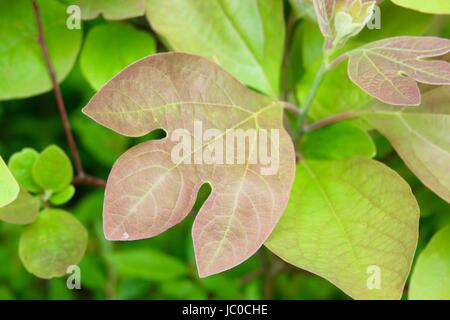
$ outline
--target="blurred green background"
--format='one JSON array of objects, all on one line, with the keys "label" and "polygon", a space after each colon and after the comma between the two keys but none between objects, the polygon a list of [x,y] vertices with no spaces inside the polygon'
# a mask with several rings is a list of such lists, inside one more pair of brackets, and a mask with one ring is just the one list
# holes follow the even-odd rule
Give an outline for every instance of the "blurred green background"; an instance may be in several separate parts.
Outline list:
[{"label": "blurred green background", "polygon": [[[47,280],[38,279],[25,270],[18,256],[18,240],[23,227],[0,222],[0,299],[263,299],[348,299],[348,297],[333,285],[317,276],[288,265],[264,248],[241,265],[226,272],[201,280],[197,274],[191,237],[192,217],[153,239],[130,242],[109,242],[104,239],[102,228],[103,189],[88,187],[77,187],[75,197],[63,207],[75,215],[89,231],[89,241],[87,251],[80,264],[82,290],[67,290],[66,277]],[[61,85],[62,92],[85,169],[90,174],[106,179],[111,166],[120,155],[131,146],[146,140],[157,138],[159,133],[136,139],[122,137],[96,124],[81,113],[81,109],[96,92],[94,88],[104,80],[96,78],[94,71],[82,72],[83,59],[97,59],[93,57],[83,57],[83,48],[73,68]],[[28,147],[41,151],[49,145],[56,144],[62,148],[70,155],[57,109],[54,93],[52,91],[29,98],[0,101],[0,153],[6,161],[13,153]],[[421,207],[420,238],[416,258],[437,231],[450,223],[450,205],[436,196],[419,182],[396,155],[387,141],[377,134],[373,133],[377,148],[377,159],[381,160],[399,172],[411,185]],[[302,19],[295,29],[291,53],[290,84],[295,87],[305,71],[302,62],[312,49],[299,48],[311,23]],[[148,33],[153,38],[136,54],[144,56],[155,51],[166,51],[163,40],[159,40],[144,17],[124,20],[120,23],[132,30]],[[429,19],[422,23],[424,32],[449,37],[450,24]],[[91,30],[99,26],[118,23],[107,22],[102,17],[83,22],[82,32],[85,46]],[[423,22],[412,21],[400,26],[394,33],[415,33],[411,29]],[[386,13],[392,19],[407,21],[412,20],[407,10],[400,10],[396,16]],[[109,41],[94,43],[105,46],[104,52],[115,50]],[[364,40],[361,36],[360,41],[367,42],[371,37],[367,31]],[[286,17],[290,14],[291,8],[286,0]],[[321,112],[318,108],[315,113],[320,117]],[[337,100],[336,96],[328,96],[332,100]]]}]

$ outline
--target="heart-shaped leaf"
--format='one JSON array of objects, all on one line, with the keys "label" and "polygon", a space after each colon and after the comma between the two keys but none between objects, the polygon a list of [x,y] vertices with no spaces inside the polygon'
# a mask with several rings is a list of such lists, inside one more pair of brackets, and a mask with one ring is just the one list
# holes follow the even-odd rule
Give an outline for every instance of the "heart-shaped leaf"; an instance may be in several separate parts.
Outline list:
[{"label": "heart-shaped leaf", "polygon": [[8,223],[15,224],[28,224],[33,222],[38,214],[39,210],[40,202],[38,198],[31,195],[25,190],[21,189],[17,198],[13,202],[8,205],[4,207],[0,208],[0,219]]},{"label": "heart-shaped leaf", "polygon": [[172,49],[204,56],[216,62],[242,82],[269,95],[274,97],[278,96],[280,85],[280,73],[283,55],[285,27],[283,11],[283,1],[275,0],[250,0],[246,1],[226,0],[210,0],[206,1],[190,0],[147,0],[148,9],[146,14],[152,26],[168,43]]},{"label": "heart-shaped leaf", "polygon": [[422,105],[418,107],[406,107],[400,108],[376,103],[371,109],[362,113],[362,117],[383,134],[387,138],[406,164],[423,183],[446,201],[450,202],[450,90],[446,87],[439,87],[425,93]]},{"label": "heart-shaped leaf", "polygon": [[450,271],[450,225],[435,234],[427,246],[420,254],[417,260],[411,279],[408,298],[411,300],[450,300],[450,279],[449,275]]},{"label": "heart-shaped leaf", "polygon": [[[218,66],[202,57],[179,53],[168,53],[151,56],[131,65],[114,78],[97,93],[83,111],[92,118],[103,125],[126,136],[141,136],[157,128],[165,129],[169,137],[162,140],[146,142],[127,151],[115,164],[107,183],[104,208],[104,227],[106,238],[113,240],[133,240],[155,236],[182,220],[191,210],[200,186],[207,181],[212,187],[212,192],[197,215],[193,228],[193,237],[198,268],[201,277],[231,268],[251,256],[265,241],[278,221],[287,203],[294,172],[295,157],[292,142],[282,125],[282,104],[249,90]],[[238,147],[230,136],[231,132],[248,132],[252,130],[259,136],[270,131],[271,141],[247,137],[248,147],[244,152],[235,152]],[[271,148],[272,162],[277,168],[269,172],[269,162],[253,161],[249,155],[266,148]],[[180,129],[187,137],[188,145],[193,145],[182,158],[176,159],[179,149]],[[202,133],[198,134],[199,124],[204,130],[212,129],[210,138],[202,138]],[[226,164],[220,164],[228,152]],[[209,157],[211,148],[215,149],[213,156]]]},{"label": "heart-shaped leaf", "polygon": [[0,207],[6,206],[16,199],[19,193],[19,186],[17,182],[6,165],[1,156],[0,157]]},{"label": "heart-shaped leaf", "polygon": [[416,82],[435,85],[450,85],[450,62],[435,60],[431,61],[425,59],[444,55],[450,51],[450,40],[436,37],[395,37],[374,42],[352,51],[349,55],[348,75],[353,82],[369,94],[386,103],[394,105],[419,105],[421,101],[420,91]]},{"label": "heart-shaped leaf", "polygon": [[419,11],[427,13],[436,14],[450,14],[450,1],[446,0],[424,0],[420,1],[416,0],[390,0],[400,6],[401,6]]},{"label": "heart-shaped leaf", "polygon": [[346,160],[332,161],[302,161],[297,167],[297,172],[289,204],[282,218],[266,244],[270,250],[291,264],[324,277],[355,299],[399,299],[403,291],[403,287],[409,272],[417,243],[419,214],[419,208],[409,186],[397,173],[381,163],[365,158],[351,158]]},{"label": "heart-shaped leaf", "polygon": [[76,5],[80,7],[81,15],[82,19],[87,20],[94,19],[101,15],[107,20],[119,20],[142,16],[145,11],[145,0],[125,0],[127,1],[119,0],[59,0],[68,5]]}]

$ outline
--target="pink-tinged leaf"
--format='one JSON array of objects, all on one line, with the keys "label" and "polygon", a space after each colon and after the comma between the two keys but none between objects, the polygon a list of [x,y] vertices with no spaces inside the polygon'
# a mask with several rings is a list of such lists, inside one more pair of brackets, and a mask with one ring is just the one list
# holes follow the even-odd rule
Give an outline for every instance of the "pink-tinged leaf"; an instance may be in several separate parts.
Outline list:
[{"label": "pink-tinged leaf", "polygon": [[420,106],[399,108],[377,102],[362,115],[369,123],[386,136],[400,156],[411,170],[423,183],[446,201],[450,202],[450,90],[446,87],[440,87],[427,91],[423,96],[423,101]]},{"label": "pink-tinged leaf", "polygon": [[332,37],[332,27],[331,22],[336,3],[336,0],[313,0],[314,7],[316,14],[319,27],[321,31],[325,38]]},{"label": "pink-tinged leaf", "polygon": [[[193,227],[193,238],[199,274],[205,276],[226,270],[240,263],[256,252],[270,234],[281,216],[288,200],[295,169],[295,157],[292,142],[282,125],[282,105],[248,89],[215,64],[199,56],[177,53],[156,54],[129,66],[103,87],[93,98],[84,110],[87,115],[108,128],[127,136],[141,136],[157,128],[163,128],[168,136],[162,140],[146,142],[130,149],[114,165],[107,183],[104,210],[104,229],[106,237],[111,240],[132,240],[152,237],[177,224],[191,211],[199,189],[206,181],[212,186],[212,192],[197,215]],[[264,175],[261,170],[268,165],[249,162],[248,152],[243,162],[236,164],[236,152],[230,164],[202,164],[193,154],[200,154],[220,141],[230,129],[279,130],[279,146],[272,139],[269,147],[279,164],[278,170],[272,175]],[[186,157],[174,162],[171,154],[178,142],[173,140],[173,134],[184,128],[190,135],[189,139],[195,147]],[[219,134],[207,143],[193,133],[194,124],[202,123],[203,132],[207,129],[217,129]],[[254,138],[249,138],[247,151],[262,147]],[[192,160],[192,164],[185,163],[188,158]]]},{"label": "pink-tinged leaf", "polygon": [[436,37],[396,37],[373,42],[350,53],[348,69],[349,76],[354,83],[369,94],[383,102],[394,105],[419,105],[421,101],[420,91],[417,82],[433,85],[450,85],[450,63],[442,60],[426,60],[430,58],[442,56],[450,51],[450,40]]}]

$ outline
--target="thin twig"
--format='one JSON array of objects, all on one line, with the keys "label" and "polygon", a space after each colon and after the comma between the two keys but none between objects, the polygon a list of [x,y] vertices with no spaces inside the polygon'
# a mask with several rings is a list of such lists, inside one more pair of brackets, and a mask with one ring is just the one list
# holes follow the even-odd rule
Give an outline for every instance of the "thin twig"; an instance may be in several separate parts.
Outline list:
[{"label": "thin twig", "polygon": [[331,70],[332,69],[338,65],[342,62],[347,58],[348,58],[348,53],[345,53],[339,56],[328,65],[327,70]]},{"label": "thin twig", "polygon": [[338,114],[322,119],[307,126],[304,129],[305,132],[310,132],[321,128],[335,123],[338,122],[358,117],[358,113],[357,112],[349,111],[351,112],[347,112],[339,114]]},{"label": "thin twig", "polygon": [[38,30],[38,39],[51,81],[61,119],[68,144],[71,151],[77,174],[74,180],[74,184],[78,184],[89,185],[99,187],[103,187],[107,184],[104,180],[86,175],[79,154],[71,127],[64,102],[59,84],[57,78],[55,70],[51,61],[44,37],[41,17],[37,0],[33,0],[32,2]]},{"label": "thin twig", "polygon": [[81,185],[97,187],[102,188],[106,187],[106,181],[102,179],[88,175],[85,174],[84,176],[80,176],[74,177],[73,181],[71,182],[75,185]]},{"label": "thin twig", "polygon": [[54,68],[49,56],[48,50],[45,41],[43,33],[42,23],[38,5],[37,0],[33,0],[33,6],[37,24],[38,30],[38,41],[41,47],[42,51],[47,67],[51,80],[54,92],[56,97],[56,101],[63,125],[68,144],[71,150],[73,158],[78,175],[82,176],[84,175],[84,171],[78,152],[74,138],[68,118],[65,106]]},{"label": "thin twig", "polygon": [[297,115],[299,115],[301,114],[301,110],[295,105],[291,103],[284,101],[283,102],[283,106],[285,110],[293,113]]}]

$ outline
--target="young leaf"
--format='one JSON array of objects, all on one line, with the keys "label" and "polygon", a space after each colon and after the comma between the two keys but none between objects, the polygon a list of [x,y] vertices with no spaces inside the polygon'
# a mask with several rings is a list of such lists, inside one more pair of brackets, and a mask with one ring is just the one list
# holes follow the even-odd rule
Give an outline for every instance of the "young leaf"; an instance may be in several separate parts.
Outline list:
[{"label": "young leaf", "polygon": [[348,74],[352,81],[362,89],[382,102],[394,105],[419,105],[421,101],[420,91],[416,82],[437,85],[450,85],[450,62],[435,60],[430,61],[425,59],[444,55],[450,51],[450,40],[436,37],[395,37],[374,42],[350,52],[349,57]]},{"label": "young leaf", "polygon": [[131,63],[143,57],[154,53],[156,49],[156,45],[154,39],[149,33],[142,31],[136,29],[130,25],[120,22],[97,25],[90,30],[87,36],[80,58],[80,66],[84,76],[95,90],[99,90],[103,85],[124,68]]},{"label": "young leaf", "polygon": [[327,45],[326,49],[331,49],[342,46],[350,38],[358,34],[365,26],[373,14],[373,10],[376,0],[313,0],[315,10],[320,30],[325,38]]},{"label": "young leaf", "polygon": [[291,6],[295,16],[298,19],[305,17],[312,21],[316,21],[316,16],[314,8],[314,5],[312,0],[289,0],[289,2]]},{"label": "young leaf", "polygon": [[145,11],[145,0],[129,0],[125,1],[121,0],[59,0],[68,5],[75,5],[79,6],[82,19],[87,20],[94,19],[101,15],[107,20],[119,20],[142,16]]},{"label": "young leaf", "polygon": [[406,107],[400,108],[377,103],[369,110],[362,113],[362,117],[383,134],[387,138],[406,164],[423,183],[446,201],[450,202],[450,103],[450,92],[447,87],[439,87],[425,93],[422,105],[418,107]]},{"label": "young leaf", "polygon": [[450,225],[435,234],[425,249],[420,253],[411,278],[408,298],[411,300],[450,300],[450,294]]},{"label": "young leaf", "polygon": [[40,204],[39,199],[31,195],[23,189],[21,189],[17,198],[13,202],[6,206],[0,208],[0,219],[8,223],[15,224],[28,224],[33,222],[38,214]]},{"label": "young leaf", "polygon": [[0,207],[6,206],[12,202],[16,199],[19,193],[19,186],[17,182],[14,178],[0,155]]},{"label": "young leaf", "polygon": [[46,148],[35,162],[32,171],[33,177],[37,184],[44,189],[55,192],[59,192],[69,185],[73,176],[73,170],[69,157],[58,147],[53,145]]},{"label": "young leaf", "polygon": [[299,164],[289,204],[282,218],[266,244],[274,253],[293,265],[317,274],[327,279],[355,299],[400,299],[404,284],[409,272],[417,243],[419,214],[419,208],[408,184],[394,171],[382,164],[373,160],[362,158],[352,158],[338,161],[304,161]]},{"label": "young leaf", "polygon": [[21,236],[19,246],[19,255],[26,269],[31,273],[41,278],[48,279],[65,275],[69,266],[78,264],[83,256],[86,249],[88,237],[86,229],[80,224],[76,218],[66,211],[55,209],[46,209],[39,214],[37,220],[26,228]]},{"label": "young leaf", "polygon": [[275,0],[252,0],[248,1],[218,0],[201,1],[193,0],[148,0],[147,16],[154,29],[165,38],[174,50],[203,55],[218,63],[238,79],[246,84],[271,96],[275,97],[279,94],[280,74],[284,44],[285,25],[283,14],[283,1]]},{"label": "young leaf", "polygon": [[32,176],[32,169],[34,164],[39,157],[39,153],[33,149],[29,148],[24,148],[23,150],[12,155],[9,160],[8,165],[12,173],[20,185],[28,191],[30,192],[37,193],[43,190],[37,185]]},{"label": "young leaf", "polygon": [[[83,111],[97,122],[126,136],[141,136],[157,128],[166,130],[168,137],[162,140],[146,142],[129,150],[117,161],[110,174],[106,189],[104,211],[104,228],[106,237],[111,240],[133,240],[155,236],[179,222],[190,212],[200,186],[207,180],[212,187],[212,192],[197,215],[193,228],[193,234],[197,263],[200,275],[205,276],[229,269],[251,256],[261,246],[276,224],[286,205],[294,173],[295,158],[292,142],[282,124],[282,104],[249,90],[218,66],[202,57],[179,53],[168,53],[155,55],[137,62],[123,71],[98,92]],[[188,164],[185,160],[209,150],[212,142],[217,146],[229,130],[279,130],[279,146],[274,145],[272,140],[273,159],[279,164],[274,172],[263,175],[261,170],[268,165],[250,163],[248,157],[238,165],[236,160],[239,155],[233,154],[229,165],[203,164]],[[171,136],[176,129],[184,130],[192,135],[193,124],[201,122],[204,129],[215,128],[220,132],[207,142],[201,142],[181,160],[172,160],[171,154],[179,143]],[[256,140],[249,138],[248,143],[249,150],[255,150]]]},{"label": "young leaf", "polygon": [[58,192],[53,194],[52,195],[49,200],[53,205],[61,205],[66,203],[71,200],[75,193],[75,187],[72,185],[70,185]]},{"label": "young leaf", "polygon": [[408,8],[427,13],[436,14],[450,14],[450,2],[447,0],[428,0],[424,1],[412,0],[391,0],[396,4]]},{"label": "young leaf", "polygon": [[[0,53],[0,100],[28,97],[48,91],[52,88],[51,82],[38,39],[37,25],[33,10],[32,2],[28,0],[16,0],[14,1],[0,1]],[[67,15],[65,6],[55,0],[38,0],[46,43],[59,81],[63,80],[72,68],[76,60],[81,44],[82,35],[80,30],[69,30],[66,25]]]},{"label": "young leaf", "polygon": [[114,252],[107,256],[108,261],[116,268],[119,275],[128,278],[136,278],[157,281],[164,281],[173,280],[186,275],[187,271],[186,267],[183,262],[173,257],[160,252],[148,249],[134,249],[132,250],[125,250]]},{"label": "young leaf", "polygon": [[370,158],[374,156],[376,152],[374,144],[369,134],[365,131],[353,125],[345,123],[339,123],[305,134],[304,136],[301,149],[303,156],[309,159],[328,160],[335,160],[347,158],[353,156],[362,156]]}]

